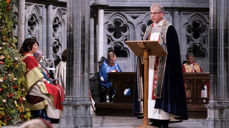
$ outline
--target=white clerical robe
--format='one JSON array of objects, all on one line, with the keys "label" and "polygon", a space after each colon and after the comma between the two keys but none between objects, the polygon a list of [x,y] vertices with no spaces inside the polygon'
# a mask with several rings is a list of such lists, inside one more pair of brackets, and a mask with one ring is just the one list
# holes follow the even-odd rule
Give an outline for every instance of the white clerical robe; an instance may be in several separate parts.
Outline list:
[{"label": "white clerical robe", "polygon": [[[149,74],[148,91],[148,118],[151,119],[165,120],[169,120],[169,113],[166,112],[160,109],[158,109],[154,108],[156,100],[154,99],[152,99],[153,83],[153,79],[155,74],[154,73],[154,69],[156,56],[149,56]],[[161,27],[164,21],[165,20],[163,20],[158,23],[159,24],[154,24],[153,28],[151,29],[158,31],[160,31]],[[154,37],[152,36],[157,36],[159,35],[160,37],[160,34],[151,33],[150,40],[160,39],[158,37]]]}]

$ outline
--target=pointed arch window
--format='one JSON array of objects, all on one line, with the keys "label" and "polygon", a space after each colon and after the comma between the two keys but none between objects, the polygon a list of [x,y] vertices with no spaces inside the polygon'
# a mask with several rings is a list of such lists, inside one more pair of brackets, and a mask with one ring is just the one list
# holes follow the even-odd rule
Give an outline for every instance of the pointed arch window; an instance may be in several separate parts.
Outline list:
[{"label": "pointed arch window", "polygon": [[188,52],[192,52],[195,57],[199,58],[203,58],[207,57],[207,51],[206,47],[207,43],[207,36],[208,30],[207,32],[208,27],[207,23],[202,15],[198,14],[194,14],[188,21],[185,28],[186,32],[186,41],[188,46],[187,51]]}]

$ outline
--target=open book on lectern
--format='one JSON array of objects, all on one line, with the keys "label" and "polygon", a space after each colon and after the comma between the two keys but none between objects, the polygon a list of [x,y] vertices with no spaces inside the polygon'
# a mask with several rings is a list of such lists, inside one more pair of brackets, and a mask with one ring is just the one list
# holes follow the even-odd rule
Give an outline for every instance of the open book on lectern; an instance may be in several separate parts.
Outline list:
[{"label": "open book on lectern", "polygon": [[163,48],[158,42],[158,41],[142,40],[134,40],[132,41],[125,41],[125,42],[129,47],[135,54],[137,56],[143,56],[144,50],[148,50],[148,54],[150,55],[161,56],[163,55],[167,55],[167,53]]}]

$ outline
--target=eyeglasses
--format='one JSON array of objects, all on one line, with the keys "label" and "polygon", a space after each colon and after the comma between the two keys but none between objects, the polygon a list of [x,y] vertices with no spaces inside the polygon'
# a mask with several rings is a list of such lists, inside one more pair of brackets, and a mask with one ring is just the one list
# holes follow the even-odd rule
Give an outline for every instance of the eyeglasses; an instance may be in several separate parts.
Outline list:
[{"label": "eyeglasses", "polygon": [[156,14],[160,14],[162,12],[151,12],[151,14],[156,15]]},{"label": "eyeglasses", "polygon": [[113,62],[117,61],[113,59],[108,59],[108,61]]}]

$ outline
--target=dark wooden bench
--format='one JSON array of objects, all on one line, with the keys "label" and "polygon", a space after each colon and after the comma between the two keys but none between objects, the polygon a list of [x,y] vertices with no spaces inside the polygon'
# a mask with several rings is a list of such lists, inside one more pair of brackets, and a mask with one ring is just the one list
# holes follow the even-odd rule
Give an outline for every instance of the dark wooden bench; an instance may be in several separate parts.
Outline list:
[{"label": "dark wooden bench", "polygon": [[[111,115],[116,116],[114,115],[128,116],[132,116],[133,114],[133,109],[134,95],[136,84],[136,72],[113,72],[108,74],[109,79],[114,87],[116,91],[116,94],[113,102],[99,102],[95,104],[96,112],[96,114],[101,115]],[[124,90],[130,88],[131,92],[130,95],[124,95]]]},{"label": "dark wooden bench", "polygon": [[[207,110],[205,106],[208,104],[209,100],[209,89],[205,90],[208,92],[204,94],[203,91],[205,88],[204,86],[208,83],[209,85],[210,76],[209,78],[209,73],[184,73],[184,81],[186,85],[186,98],[187,104],[188,114],[190,118],[206,118],[207,116]],[[209,86],[208,88],[210,88]]]},{"label": "dark wooden bench", "polygon": [[[99,102],[95,104],[96,110],[96,114],[101,115],[111,115],[115,116],[116,115],[129,116],[133,115],[133,110],[134,94],[136,87],[137,82],[136,81],[136,72],[117,72],[113,73],[108,73],[109,78],[116,90],[116,96],[114,101],[112,102]],[[206,118],[207,116],[207,110],[205,106],[206,105],[208,104],[209,98],[209,91],[208,89],[207,96],[208,97],[201,97],[201,92],[204,88],[204,87],[209,80],[209,73],[184,73],[184,81],[186,85],[186,93],[188,88],[191,94],[189,97],[186,97],[187,102],[188,114],[190,118]],[[124,96],[124,91],[126,88],[130,88],[131,92],[132,93],[128,96]]]}]

